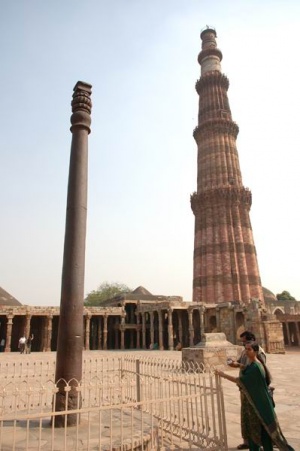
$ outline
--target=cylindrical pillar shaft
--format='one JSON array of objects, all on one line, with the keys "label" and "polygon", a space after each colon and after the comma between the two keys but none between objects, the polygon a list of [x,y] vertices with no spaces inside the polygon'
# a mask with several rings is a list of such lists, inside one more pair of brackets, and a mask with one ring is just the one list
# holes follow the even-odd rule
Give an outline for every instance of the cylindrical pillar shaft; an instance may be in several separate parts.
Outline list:
[{"label": "cylindrical pillar shaft", "polygon": [[[84,279],[87,205],[88,136],[90,132],[91,94],[91,85],[79,81],[74,88],[72,107],[71,125],[72,138],[69,173],[63,264],[60,312],[57,349],[56,374],[55,379],[58,383],[59,392],[57,393],[55,411],[77,408],[80,404],[78,400],[79,393],[75,388],[76,381],[80,382],[82,377],[83,324]],[[64,381],[74,381],[70,384],[74,386],[66,399],[65,385]],[[76,425],[77,415],[67,415],[67,425]],[[56,426],[65,426],[64,417],[56,416],[55,421]],[[68,398],[68,406],[65,405]]]}]

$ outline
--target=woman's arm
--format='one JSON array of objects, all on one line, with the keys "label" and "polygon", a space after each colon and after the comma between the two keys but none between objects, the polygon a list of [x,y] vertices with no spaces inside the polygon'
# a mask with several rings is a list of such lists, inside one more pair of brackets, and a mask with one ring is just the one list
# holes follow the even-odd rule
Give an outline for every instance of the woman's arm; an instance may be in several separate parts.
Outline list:
[{"label": "woman's arm", "polygon": [[228,375],[225,373],[221,371],[217,370],[215,370],[215,374],[219,375],[219,376],[232,382],[237,383],[237,382],[239,378],[237,377],[235,377]]}]

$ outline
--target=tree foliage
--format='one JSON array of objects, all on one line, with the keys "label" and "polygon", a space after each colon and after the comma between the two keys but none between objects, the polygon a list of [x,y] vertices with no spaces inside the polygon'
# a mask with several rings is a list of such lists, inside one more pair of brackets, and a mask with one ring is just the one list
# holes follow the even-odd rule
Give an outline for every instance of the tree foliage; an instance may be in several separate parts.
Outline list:
[{"label": "tree foliage", "polygon": [[276,295],[276,299],[280,301],[289,300],[297,300],[287,291],[283,291],[283,292]]},{"label": "tree foliage", "polygon": [[133,290],[126,285],[122,283],[114,282],[110,283],[106,281],[99,285],[98,289],[90,292],[85,299],[85,306],[96,306],[101,305],[102,302],[108,299],[110,299],[119,294],[131,292]]}]

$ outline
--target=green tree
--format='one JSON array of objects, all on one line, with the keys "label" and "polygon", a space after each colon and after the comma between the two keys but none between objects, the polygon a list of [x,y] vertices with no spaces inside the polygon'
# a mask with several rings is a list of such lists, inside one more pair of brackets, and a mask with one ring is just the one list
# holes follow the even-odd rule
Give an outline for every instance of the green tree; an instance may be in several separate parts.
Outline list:
[{"label": "green tree", "polygon": [[106,281],[99,285],[98,289],[90,292],[85,299],[84,304],[87,306],[96,306],[101,305],[102,302],[108,299],[110,299],[119,294],[131,292],[133,290],[126,285],[122,283],[114,282],[110,283]]},{"label": "green tree", "polygon": [[276,299],[281,301],[288,300],[296,300],[293,296],[292,297],[288,291],[283,291],[283,292],[276,295]]}]

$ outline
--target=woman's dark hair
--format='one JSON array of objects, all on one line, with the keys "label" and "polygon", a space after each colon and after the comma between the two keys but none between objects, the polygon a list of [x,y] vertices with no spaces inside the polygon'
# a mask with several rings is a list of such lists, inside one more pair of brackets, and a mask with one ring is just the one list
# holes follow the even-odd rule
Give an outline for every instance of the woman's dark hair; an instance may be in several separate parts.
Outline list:
[{"label": "woman's dark hair", "polygon": [[240,334],[240,338],[245,337],[247,341],[255,341],[256,339],[255,335],[251,332],[247,331],[244,331],[244,332]]},{"label": "woman's dark hair", "polygon": [[246,343],[251,346],[252,349],[256,352],[257,356],[258,359],[263,366],[265,371],[265,377],[267,385],[268,387],[270,384],[272,379],[271,374],[265,363],[261,357],[259,353],[259,346],[257,343],[249,342],[251,343]]}]

